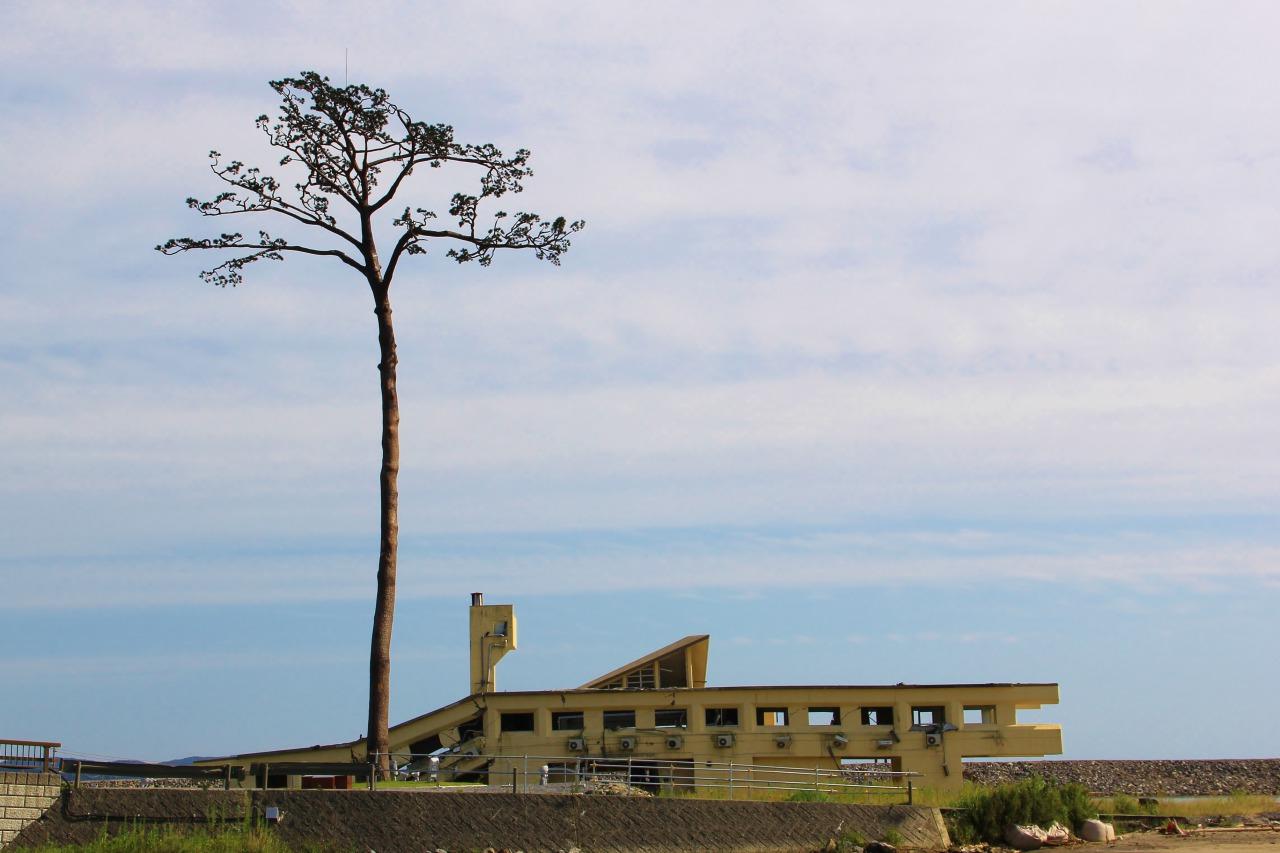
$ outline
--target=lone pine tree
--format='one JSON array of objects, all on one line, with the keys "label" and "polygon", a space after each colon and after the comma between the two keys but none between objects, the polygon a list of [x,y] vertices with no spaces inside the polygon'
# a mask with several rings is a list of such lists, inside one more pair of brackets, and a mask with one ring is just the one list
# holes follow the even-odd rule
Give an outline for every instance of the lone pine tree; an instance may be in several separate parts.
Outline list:
[{"label": "lone pine tree", "polygon": [[[200,275],[206,282],[225,287],[241,284],[244,267],[261,260],[281,260],[290,253],[336,259],[358,273],[372,294],[380,355],[378,367],[381,398],[380,541],[369,673],[368,756],[385,774],[389,766],[388,719],[391,639],[395,599],[398,535],[399,409],[397,391],[397,358],[389,289],[404,257],[425,253],[434,240],[448,245],[447,258],[488,266],[499,249],[523,249],[556,265],[583,221],[546,220],[534,213],[497,210],[482,215],[482,204],[522,190],[522,181],[531,175],[526,149],[507,157],[493,145],[456,143],[452,126],[416,121],[381,89],[360,85],[335,86],[315,71],[269,83],[282,100],[277,119],[263,114],[255,121],[270,145],[283,152],[278,164],[301,178],[289,192],[279,180],[238,160],[225,161],[217,151],[210,152],[211,171],[226,187],[209,201],[187,198],[187,206],[206,217],[256,217],[287,225],[290,237],[274,236],[264,229],[251,236],[229,229],[215,237],[178,237],[155,247],[167,256],[204,249],[233,255]],[[443,222],[433,210],[410,205],[389,207],[415,174],[445,168],[472,172],[478,182],[474,193],[455,192]],[[389,237],[390,252],[384,258],[379,249],[379,233]],[[400,211],[387,224],[386,208]]]}]

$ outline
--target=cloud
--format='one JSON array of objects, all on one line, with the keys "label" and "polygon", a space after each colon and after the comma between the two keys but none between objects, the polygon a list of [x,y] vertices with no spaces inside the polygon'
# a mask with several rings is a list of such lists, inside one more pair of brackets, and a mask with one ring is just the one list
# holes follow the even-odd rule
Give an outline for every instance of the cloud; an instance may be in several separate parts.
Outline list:
[{"label": "cloud", "polygon": [[[519,534],[440,537],[402,542],[398,592],[401,599],[460,597],[477,588],[500,590],[514,597],[546,594],[548,578],[554,578],[556,588],[581,594],[657,590],[678,595],[710,590],[732,590],[758,596],[772,590],[841,590],[926,585],[936,588],[1016,582],[1141,590],[1154,582],[1166,589],[1205,590],[1242,583],[1274,584],[1280,576],[1280,545],[1262,536],[1208,534],[1172,534],[1132,527],[1087,533],[1029,528],[793,529],[766,532],[739,528]],[[211,605],[287,604],[369,600],[376,554],[339,542],[316,542],[277,554],[246,545],[237,553],[122,555],[109,559],[70,555],[60,559],[11,557],[0,567],[9,580],[0,611]],[[956,638],[957,643],[993,639],[1014,642],[1003,634],[981,631]],[[776,636],[775,642],[804,644],[806,635]],[[863,642],[856,633],[848,642]]]},{"label": "cloud", "polygon": [[[545,558],[550,577],[595,588],[637,582],[604,580],[600,572],[680,587],[793,577],[816,582],[973,576],[1147,578],[1164,564],[1179,579],[1273,575],[1271,541],[1222,532],[1216,541],[1189,543],[1168,533],[1182,518],[1274,513],[1279,495],[1273,452],[1280,347],[1267,319],[1276,313],[1278,120],[1264,109],[1275,70],[1272,5],[1130,4],[1099,17],[1079,4],[969,4],[918,17],[875,4],[743,5],[739,14],[659,2],[641,9],[537,3],[504,20],[484,11],[375,3],[355,14],[339,4],[269,4],[249,31],[204,8],[118,5],[9,4],[0,34],[12,131],[0,143],[6,265],[0,299],[0,509],[10,521],[0,536],[27,605],[126,601],[73,587],[101,563],[128,554],[145,601],[243,601],[254,575],[272,595],[364,596],[362,551],[322,559],[323,592],[298,593],[295,557],[230,558],[225,543],[361,541],[375,529],[376,363],[368,293],[341,268],[295,262],[258,271],[246,288],[221,293],[195,282],[196,259],[161,259],[150,248],[168,235],[200,231],[181,199],[211,190],[203,158],[209,148],[270,164],[251,119],[273,105],[264,80],[316,64],[337,78],[348,50],[354,78],[385,84],[406,107],[456,124],[459,136],[533,148],[536,171],[521,206],[585,216],[590,223],[559,270],[505,257],[488,270],[451,267],[433,255],[404,270],[396,286],[404,425],[402,518],[407,536],[841,524],[858,517],[972,516],[967,529],[917,529],[919,553],[853,557],[829,543],[796,540],[756,553],[602,554]],[[1118,517],[1163,517],[1152,544],[1059,538],[1047,556],[990,519]],[[487,569],[462,560],[457,567],[519,586],[516,554]],[[203,553],[168,579],[157,555]],[[222,567],[230,581],[205,589],[189,580]],[[954,556],[952,539],[977,536],[975,552]],[[424,192],[435,200],[457,187],[451,175]],[[855,538],[843,547],[894,550]]]}]

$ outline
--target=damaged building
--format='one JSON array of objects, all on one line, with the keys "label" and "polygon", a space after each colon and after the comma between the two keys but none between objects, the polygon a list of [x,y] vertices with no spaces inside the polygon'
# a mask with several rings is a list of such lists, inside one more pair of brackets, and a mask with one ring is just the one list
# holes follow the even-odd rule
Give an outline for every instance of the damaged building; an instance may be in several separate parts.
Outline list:
[{"label": "damaged building", "polygon": [[[470,691],[463,699],[390,727],[390,746],[397,768],[481,781],[507,782],[528,771],[530,760],[552,780],[589,760],[626,757],[627,768],[639,768],[672,787],[701,788],[707,775],[698,768],[722,767],[843,769],[869,766],[914,774],[915,785],[940,789],[959,788],[964,758],[1038,757],[1062,753],[1060,725],[1018,722],[1018,712],[1058,703],[1057,683],[723,686],[707,686],[709,635],[690,635],[571,689],[499,692],[496,677],[497,664],[517,647],[517,624],[512,604],[486,604],[477,592],[469,609]],[[205,764],[238,764],[246,768],[364,761],[366,748],[363,739],[344,743],[208,759]],[[302,774],[279,774],[258,781],[292,788],[303,784]]]}]

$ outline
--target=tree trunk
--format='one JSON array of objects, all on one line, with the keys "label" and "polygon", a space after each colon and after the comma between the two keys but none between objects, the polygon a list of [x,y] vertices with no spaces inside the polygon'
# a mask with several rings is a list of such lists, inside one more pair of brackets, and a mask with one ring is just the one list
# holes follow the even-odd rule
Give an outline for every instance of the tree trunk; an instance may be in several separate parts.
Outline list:
[{"label": "tree trunk", "polygon": [[397,359],[390,301],[385,288],[374,290],[376,312],[380,352],[379,368],[382,411],[382,460],[380,476],[381,524],[376,600],[371,643],[368,735],[367,746],[369,760],[377,764],[384,779],[389,771],[389,740],[388,727],[390,671],[390,649],[394,612],[398,538],[399,413],[396,380]]}]

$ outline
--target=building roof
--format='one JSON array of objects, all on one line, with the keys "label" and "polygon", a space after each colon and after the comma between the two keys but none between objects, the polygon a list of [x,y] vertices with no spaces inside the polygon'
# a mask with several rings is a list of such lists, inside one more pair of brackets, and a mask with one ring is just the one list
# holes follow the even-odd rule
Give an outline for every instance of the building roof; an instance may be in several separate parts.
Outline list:
[{"label": "building roof", "polygon": [[[634,671],[651,666],[665,658],[681,654],[688,656],[693,668],[691,684],[681,685],[706,684],[706,647],[709,643],[710,635],[704,634],[687,636],[581,685],[578,689],[599,689],[621,680]],[[701,646],[700,654],[688,655],[697,646]]]}]

